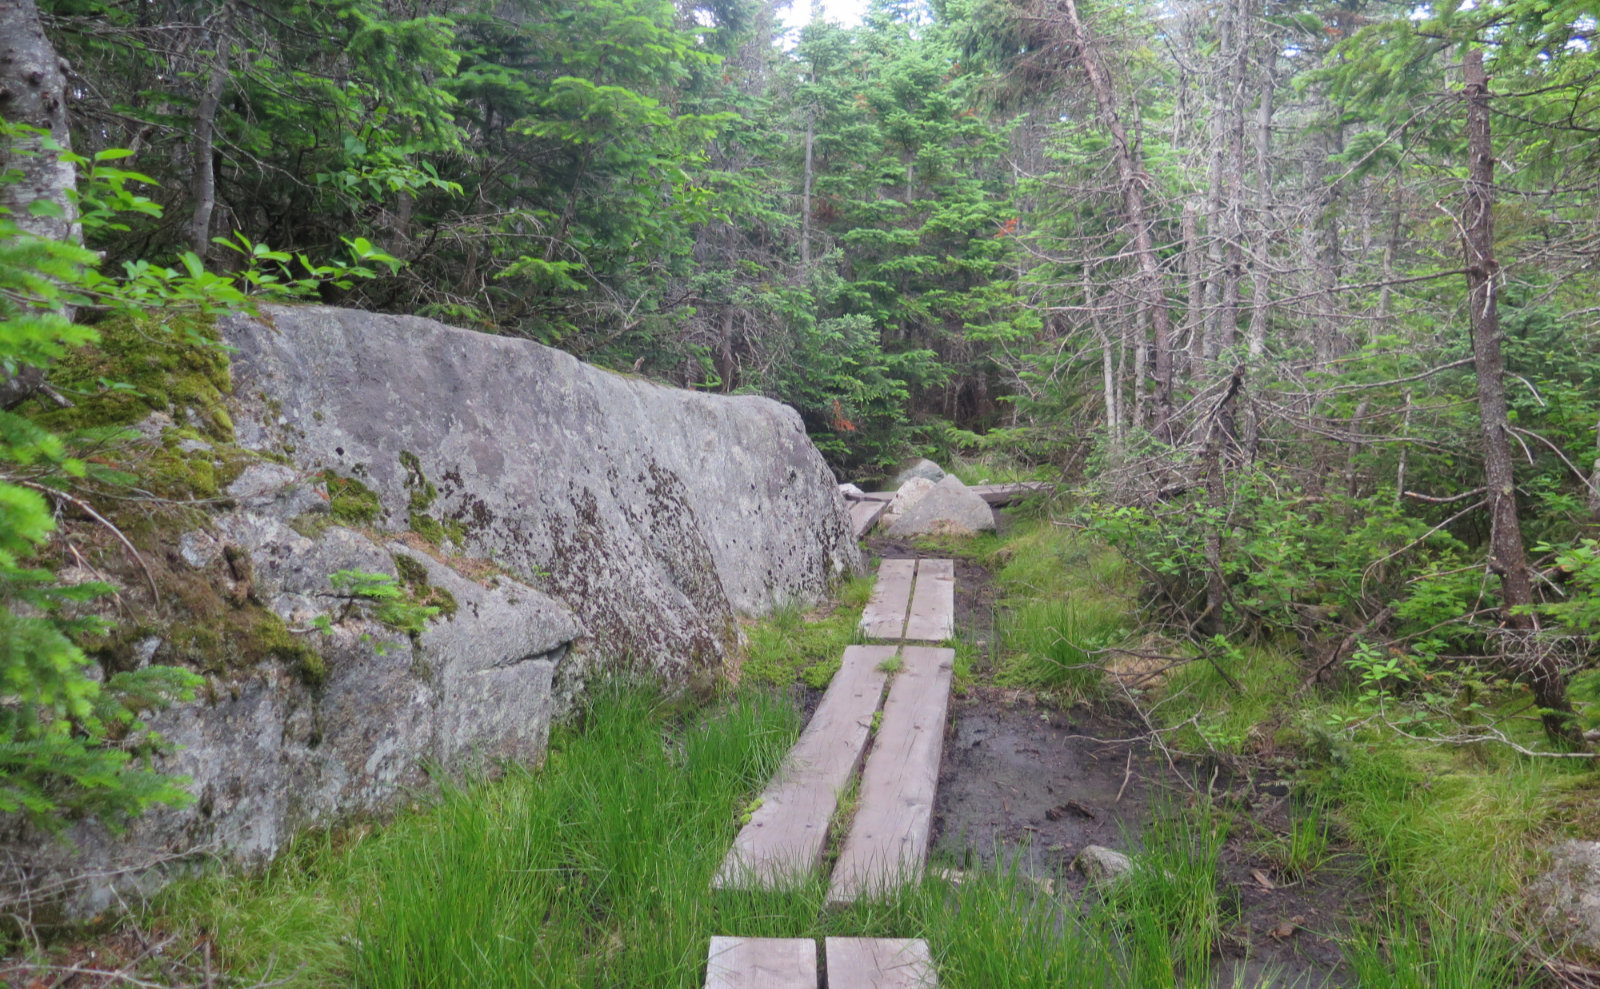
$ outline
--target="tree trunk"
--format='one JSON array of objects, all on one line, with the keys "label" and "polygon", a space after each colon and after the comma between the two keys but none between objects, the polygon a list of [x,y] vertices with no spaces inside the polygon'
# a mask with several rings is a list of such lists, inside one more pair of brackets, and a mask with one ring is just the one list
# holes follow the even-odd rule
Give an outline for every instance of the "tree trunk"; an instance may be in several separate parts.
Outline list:
[{"label": "tree trunk", "polygon": [[1491,527],[1488,567],[1501,578],[1503,647],[1509,661],[1529,680],[1547,735],[1553,740],[1571,742],[1580,740],[1571,718],[1572,709],[1566,695],[1566,676],[1553,652],[1539,648],[1533,636],[1538,626],[1530,610],[1534,602],[1531,571],[1527,563],[1518,515],[1497,301],[1498,264],[1495,258],[1493,221],[1494,167],[1488,83],[1481,49],[1471,48],[1465,55],[1463,96],[1467,103],[1468,184],[1460,221],[1468,290],[1468,305]]},{"label": "tree trunk", "polygon": [[1145,314],[1153,328],[1154,402],[1152,429],[1158,439],[1171,442],[1172,366],[1170,317],[1159,262],[1154,248],[1149,215],[1144,199],[1144,185],[1148,179],[1139,149],[1131,142],[1120,116],[1115,93],[1095,40],[1080,17],[1075,0],[1062,0],[1069,27],[1103,121],[1112,136],[1113,157],[1140,276],[1140,293]]},{"label": "tree trunk", "polygon": [[[63,152],[71,150],[64,65],[45,34],[34,0],[0,0],[0,109],[0,118],[45,132]],[[43,136],[21,134],[0,145],[0,171],[13,171],[21,177],[15,182],[0,183],[0,203],[21,232],[45,239],[82,242],[82,235],[71,193],[75,190],[75,169],[54,150],[46,149]],[[13,374],[0,371],[0,409],[11,409],[44,388],[44,369],[25,366]],[[35,202],[53,203],[55,210],[36,215],[31,208]],[[61,311],[70,320],[75,314],[70,307]]]},{"label": "tree trunk", "polygon": [[812,220],[812,202],[814,150],[814,109],[808,110],[805,138],[802,201],[802,221],[800,251],[802,267],[809,269],[811,258],[810,244]]},{"label": "tree trunk", "polygon": [[1101,345],[1102,370],[1108,457],[1113,464],[1120,464],[1123,450],[1122,435],[1122,414],[1119,407],[1115,359],[1115,349],[1100,317],[1093,294],[1092,278],[1087,268],[1084,273],[1083,284],[1085,305],[1089,312],[1090,323]]},{"label": "tree trunk", "polygon": [[229,75],[229,52],[233,8],[231,3],[223,6],[212,34],[214,49],[206,86],[197,107],[193,154],[193,186],[194,206],[189,227],[190,250],[203,259],[206,255],[211,241],[210,228],[216,200],[214,139],[216,116]]},{"label": "tree trunk", "polygon": [[1596,424],[1596,455],[1593,465],[1589,488],[1588,504],[1591,514],[1600,522],[1600,423]]}]

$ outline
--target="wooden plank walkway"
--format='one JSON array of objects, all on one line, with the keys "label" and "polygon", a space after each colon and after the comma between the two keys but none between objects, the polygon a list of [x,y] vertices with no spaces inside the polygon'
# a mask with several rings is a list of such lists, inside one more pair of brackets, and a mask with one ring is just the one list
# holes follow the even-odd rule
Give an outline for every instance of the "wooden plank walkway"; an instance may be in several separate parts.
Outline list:
[{"label": "wooden plank walkway", "polygon": [[940,642],[954,637],[955,625],[954,605],[955,577],[953,561],[948,559],[923,559],[918,562],[914,590],[909,615],[902,638],[911,641]]},{"label": "wooden plank walkway", "polygon": [[895,655],[898,647],[891,645],[867,646],[848,646],[841,665],[805,729],[761,797],[761,801],[739,833],[712,883],[715,888],[769,888],[804,880],[819,869],[839,794],[846,788],[861,759],[888,674],[881,667]]},{"label": "wooden plank walkway", "polygon": [[887,509],[888,501],[870,500],[852,501],[849,506],[851,517],[854,537],[859,539],[872,528]]},{"label": "wooden plank walkway", "polygon": [[927,942],[920,939],[854,938],[827,937],[825,943],[825,952],[828,989],[936,989],[937,983]]},{"label": "wooden plank walkway", "polygon": [[866,638],[899,640],[902,636],[911,595],[917,561],[910,559],[884,559],[880,565],[877,580],[858,627]]},{"label": "wooden plank walkway", "polygon": [[811,939],[742,938],[715,936],[710,940],[705,989],[818,989],[817,954],[816,943]]},{"label": "wooden plank walkway", "polygon": [[919,878],[926,860],[953,668],[954,649],[907,645],[901,649],[902,665],[892,682],[874,744],[862,773],[858,808],[834,869],[828,897],[830,905],[848,904],[865,895],[881,893]]},{"label": "wooden plank walkway", "polygon": [[970,486],[970,490],[977,494],[993,507],[1003,506],[1019,501],[1028,496],[1050,491],[1053,485],[1048,482],[1018,482],[1005,484],[977,485]]}]

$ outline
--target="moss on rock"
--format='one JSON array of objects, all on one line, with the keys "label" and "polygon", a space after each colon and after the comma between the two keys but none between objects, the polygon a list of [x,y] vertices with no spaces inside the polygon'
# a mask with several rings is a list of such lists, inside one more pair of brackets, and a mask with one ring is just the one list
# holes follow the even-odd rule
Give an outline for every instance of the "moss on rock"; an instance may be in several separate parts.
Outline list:
[{"label": "moss on rock", "polygon": [[325,471],[322,475],[328,490],[330,514],[334,521],[349,526],[359,526],[371,524],[379,519],[383,510],[378,494],[356,479]]},{"label": "moss on rock", "polygon": [[232,388],[227,352],[221,347],[212,318],[198,315],[166,313],[158,315],[118,316],[98,324],[99,342],[68,354],[51,368],[51,384],[74,401],[73,408],[46,408],[31,417],[48,429],[65,433],[86,429],[134,425],[154,412],[169,413],[176,422],[216,442],[231,443],[234,438],[233,423],[224,403]]}]

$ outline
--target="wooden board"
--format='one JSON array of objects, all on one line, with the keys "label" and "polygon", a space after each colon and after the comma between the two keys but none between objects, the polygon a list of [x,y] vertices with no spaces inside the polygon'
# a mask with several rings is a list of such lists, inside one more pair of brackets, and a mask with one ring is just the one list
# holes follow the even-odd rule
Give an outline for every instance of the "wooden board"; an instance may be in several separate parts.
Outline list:
[{"label": "wooden board", "polygon": [[858,539],[870,530],[887,509],[888,505],[886,501],[864,500],[849,503],[854,537]]},{"label": "wooden board", "polygon": [[828,898],[830,905],[842,905],[919,879],[926,860],[952,674],[954,649],[907,645],[901,649],[902,665],[892,680],[877,733],[861,777],[859,805],[833,872]]},{"label": "wooden board", "polygon": [[747,824],[742,828],[713,881],[713,888],[771,888],[795,884],[814,874],[820,866],[839,793],[846,788],[861,759],[888,673],[879,668],[895,655],[897,646],[848,646],[841,664],[811,719],[762,795]]},{"label": "wooden board", "polygon": [[829,989],[936,989],[937,982],[927,942],[920,939],[854,938],[828,937],[825,943],[826,968]]},{"label": "wooden board", "polygon": [[898,639],[902,636],[915,573],[916,561],[911,559],[886,559],[881,562],[876,583],[859,624],[864,637],[878,639]]},{"label": "wooden board", "polygon": [[848,492],[844,494],[846,500],[855,502],[860,501],[875,501],[887,503],[893,499],[895,492]]},{"label": "wooden board", "polygon": [[1006,484],[978,485],[971,486],[970,490],[977,494],[990,505],[996,507],[1013,503],[1031,495],[1047,492],[1053,487],[1049,482],[1019,482]]},{"label": "wooden board", "polygon": [[705,989],[818,989],[817,957],[816,944],[812,939],[739,938],[714,936],[710,941]]},{"label": "wooden board", "polygon": [[918,562],[913,596],[903,638],[907,640],[931,642],[941,642],[954,636],[955,626],[954,599],[955,581],[953,560],[945,559],[923,559]]}]

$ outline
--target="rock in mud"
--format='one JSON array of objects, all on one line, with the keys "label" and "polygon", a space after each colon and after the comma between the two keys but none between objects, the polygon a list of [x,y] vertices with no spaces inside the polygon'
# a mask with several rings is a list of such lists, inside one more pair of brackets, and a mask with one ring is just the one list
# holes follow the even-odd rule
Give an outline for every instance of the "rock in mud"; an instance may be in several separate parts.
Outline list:
[{"label": "rock in mud", "polygon": [[1088,845],[1083,848],[1073,860],[1072,867],[1093,882],[1115,880],[1129,873],[1133,867],[1133,861],[1125,854],[1099,845]]},{"label": "rock in mud", "polygon": [[993,510],[984,500],[953,475],[948,475],[901,514],[888,528],[889,535],[903,537],[943,534],[948,535],[971,535],[996,528]]}]

